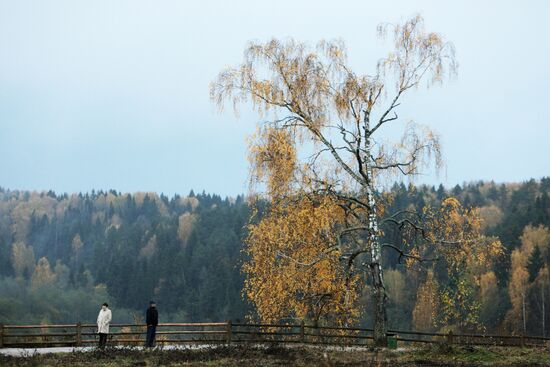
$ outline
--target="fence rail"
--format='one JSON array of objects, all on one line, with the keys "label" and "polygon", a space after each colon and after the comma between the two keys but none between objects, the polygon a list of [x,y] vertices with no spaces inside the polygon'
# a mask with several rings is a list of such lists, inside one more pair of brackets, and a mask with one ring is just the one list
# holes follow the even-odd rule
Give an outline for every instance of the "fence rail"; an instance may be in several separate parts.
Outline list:
[{"label": "fence rail", "polygon": [[[373,339],[373,329],[364,328],[325,326],[316,327],[302,323],[285,325],[271,324],[233,323],[229,322],[171,323],[159,324],[157,328],[157,344],[187,344],[191,343],[210,344],[251,343],[296,343],[338,345],[347,346],[368,345]],[[96,324],[74,324],[40,325],[0,325],[0,348],[13,347],[88,346],[97,344]],[[402,344],[419,343],[471,345],[522,346],[550,346],[550,339],[538,336],[446,333],[436,333],[401,330],[388,330],[388,338]],[[109,345],[140,345],[144,343],[146,331],[146,325],[124,324],[110,324]]]}]

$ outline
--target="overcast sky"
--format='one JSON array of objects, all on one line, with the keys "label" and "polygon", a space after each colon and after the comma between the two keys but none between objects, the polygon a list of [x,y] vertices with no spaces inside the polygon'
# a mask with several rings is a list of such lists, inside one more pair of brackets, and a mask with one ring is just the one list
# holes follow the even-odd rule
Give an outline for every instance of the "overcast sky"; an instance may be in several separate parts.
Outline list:
[{"label": "overcast sky", "polygon": [[246,111],[237,119],[230,110],[220,115],[209,100],[208,85],[222,68],[239,63],[247,41],[289,37],[313,43],[321,39],[341,38],[346,42],[351,65],[360,73],[371,73],[388,45],[376,39],[376,25],[381,22],[399,22],[417,13],[424,16],[427,28],[441,33],[455,45],[459,65],[458,77],[441,87],[436,87],[406,99],[400,116],[430,125],[442,136],[447,168],[443,177],[426,176],[420,181],[450,185],[475,180],[518,181],[550,175],[550,39],[550,1],[319,1],[282,0],[272,1],[97,1],[0,0],[0,186],[7,188],[72,192],[114,188],[122,192],[147,191],[187,194],[191,189],[232,196],[246,191],[247,169],[245,136],[253,131],[258,117]]}]

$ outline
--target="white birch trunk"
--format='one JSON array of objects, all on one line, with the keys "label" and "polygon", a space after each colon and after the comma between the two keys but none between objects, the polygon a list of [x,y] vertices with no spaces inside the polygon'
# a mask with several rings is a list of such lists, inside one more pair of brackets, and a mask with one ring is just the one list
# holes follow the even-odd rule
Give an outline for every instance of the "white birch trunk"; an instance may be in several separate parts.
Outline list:
[{"label": "white birch trunk", "polygon": [[381,246],[377,237],[378,229],[378,220],[376,210],[376,201],[374,193],[374,179],[370,163],[370,138],[366,136],[365,143],[365,151],[367,152],[365,160],[366,172],[368,180],[366,187],[368,204],[370,209],[368,217],[369,238],[368,243],[370,247],[371,263],[369,267],[372,279],[374,306],[374,337],[375,345],[380,346],[387,346],[387,320],[386,303],[387,297],[383,279],[383,269],[381,263]]}]

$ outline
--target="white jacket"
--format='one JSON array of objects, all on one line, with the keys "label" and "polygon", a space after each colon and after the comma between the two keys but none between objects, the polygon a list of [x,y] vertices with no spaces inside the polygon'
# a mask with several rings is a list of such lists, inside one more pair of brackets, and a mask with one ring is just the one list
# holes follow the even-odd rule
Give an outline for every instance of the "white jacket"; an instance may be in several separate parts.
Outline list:
[{"label": "white jacket", "polygon": [[109,323],[110,323],[112,319],[112,315],[111,310],[107,308],[106,310],[101,309],[98,316],[97,321],[98,329],[98,333],[103,333],[108,334],[109,332]]}]

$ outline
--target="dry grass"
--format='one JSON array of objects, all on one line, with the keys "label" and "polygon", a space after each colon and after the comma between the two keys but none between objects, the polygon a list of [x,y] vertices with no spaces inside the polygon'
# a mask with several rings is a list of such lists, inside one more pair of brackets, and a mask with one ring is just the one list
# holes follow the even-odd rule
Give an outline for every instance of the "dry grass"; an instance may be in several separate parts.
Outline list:
[{"label": "dry grass", "polygon": [[59,354],[48,354],[23,357],[12,357],[0,356],[0,366],[10,367],[15,366],[76,367],[123,366],[142,367],[163,366],[244,366],[250,367],[259,366],[271,367],[280,366],[375,366],[379,367],[400,366],[524,366],[550,366],[550,349],[458,347],[450,348],[436,347],[399,351],[366,349],[353,349],[298,347],[287,348],[278,346],[264,347],[236,346],[199,349],[157,350],[115,349],[102,351],[78,352]]}]

